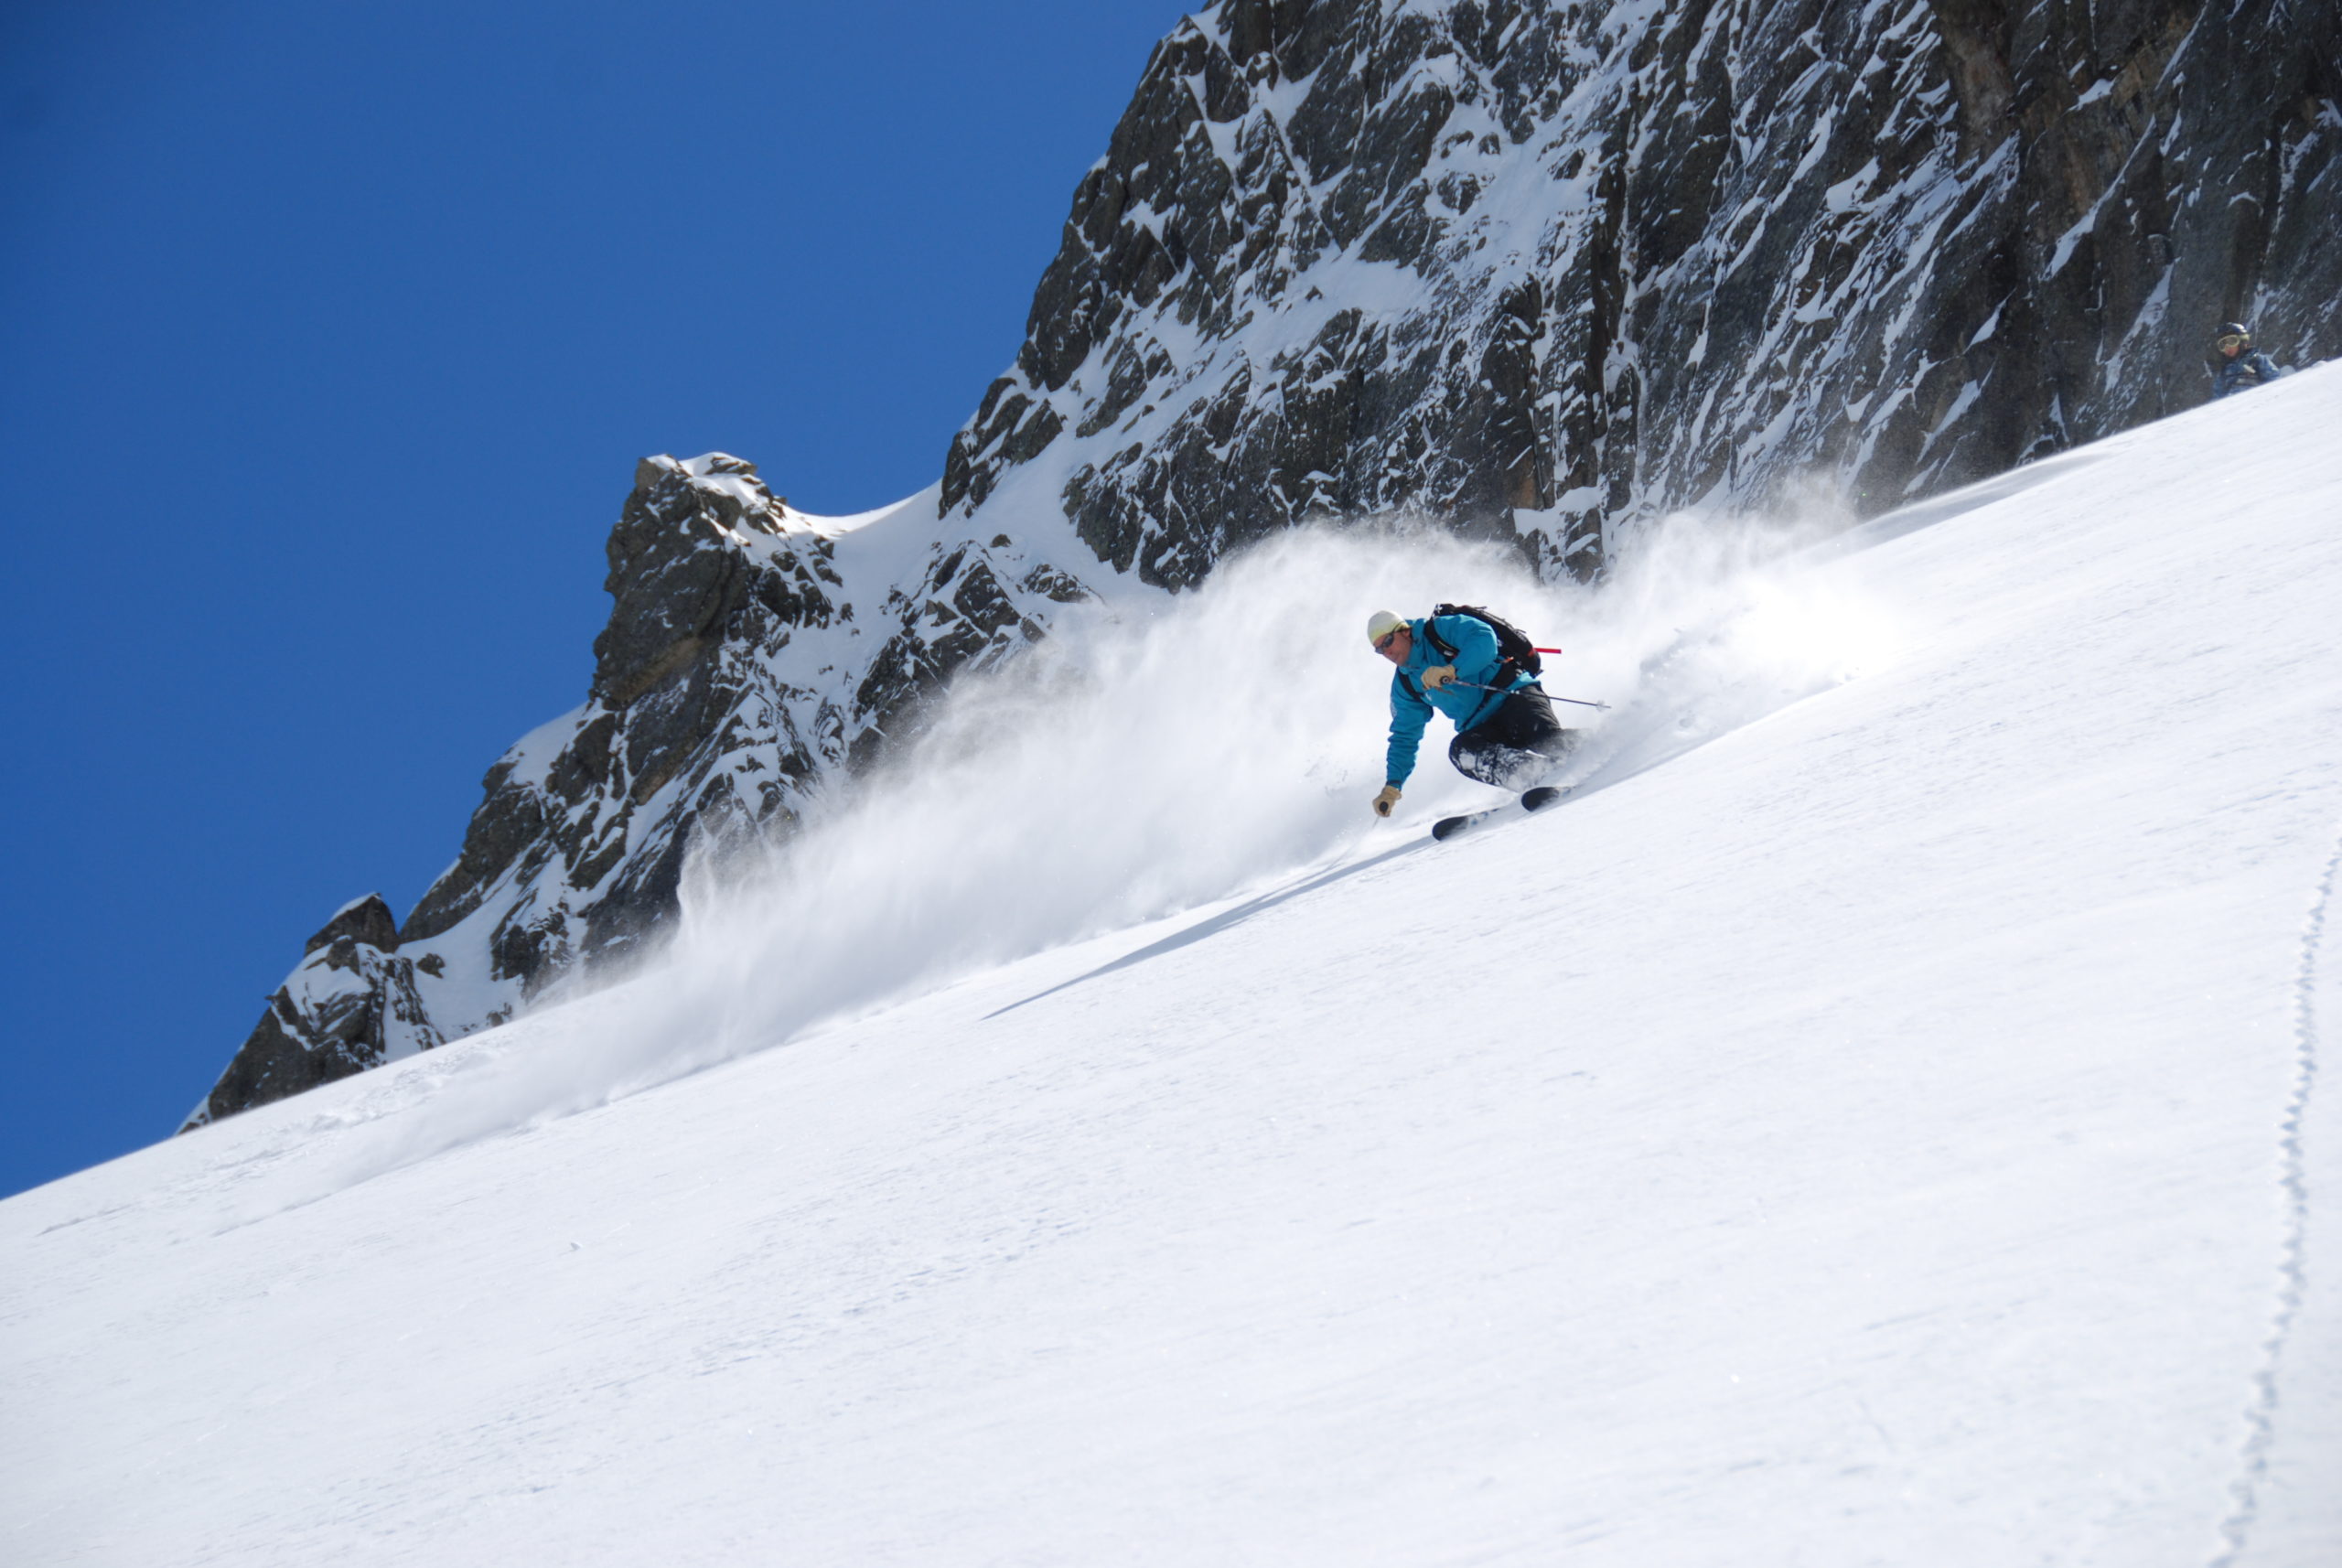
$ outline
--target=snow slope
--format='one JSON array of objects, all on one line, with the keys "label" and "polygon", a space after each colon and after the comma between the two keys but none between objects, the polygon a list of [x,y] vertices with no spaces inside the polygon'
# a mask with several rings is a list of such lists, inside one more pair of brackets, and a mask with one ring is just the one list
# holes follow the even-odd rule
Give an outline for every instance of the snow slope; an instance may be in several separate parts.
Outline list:
[{"label": "snow slope", "polygon": [[[2342,999],[2333,896],[2342,857],[2341,371],[2328,369],[2063,456],[1792,555],[1781,532],[1662,536],[1614,592],[1533,589],[1455,543],[1354,532],[1295,540],[1149,616],[1099,622],[1023,685],[973,689],[911,768],[809,828],[783,862],[696,887],[670,966],[427,1055],[263,1109],[0,1204],[0,1550],[9,1563],[824,1563],[2318,1564],[2342,1557],[2342,1119],[2329,1077]],[[1581,792],[1563,808],[1433,850],[1422,826],[1473,790],[1419,773],[1399,828],[1360,823],[1380,769],[1378,666],[1356,641],[1366,610],[1462,592],[1531,603],[1573,650],[1552,689],[1618,701],[1572,767]]]}]

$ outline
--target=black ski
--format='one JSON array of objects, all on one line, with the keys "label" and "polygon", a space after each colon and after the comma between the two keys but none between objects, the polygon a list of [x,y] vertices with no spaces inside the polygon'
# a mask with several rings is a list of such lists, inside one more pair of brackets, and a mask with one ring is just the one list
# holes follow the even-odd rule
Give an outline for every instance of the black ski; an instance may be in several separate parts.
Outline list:
[{"label": "black ski", "polygon": [[[1441,819],[1434,824],[1431,832],[1434,841],[1443,841],[1510,810],[1510,803],[1464,815]],[[1545,786],[1530,789],[1520,796],[1518,804],[1524,811],[1534,812],[1560,800],[1569,793],[1569,788]]]}]

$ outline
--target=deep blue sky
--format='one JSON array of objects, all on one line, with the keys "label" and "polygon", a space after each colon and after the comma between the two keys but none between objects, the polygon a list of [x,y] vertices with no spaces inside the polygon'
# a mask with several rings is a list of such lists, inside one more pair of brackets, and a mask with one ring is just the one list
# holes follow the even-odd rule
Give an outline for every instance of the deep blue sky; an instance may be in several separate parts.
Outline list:
[{"label": "deep blue sky", "polygon": [[214,1079],[316,927],[345,899],[379,889],[401,914],[454,856],[486,768],[513,738],[582,701],[605,608],[603,544],[643,453],[736,452],[807,510],[851,512],[899,498],[938,478],[950,436],[1013,353],[1079,177],[1102,151],[1154,42],[1190,7],[1175,0],[859,0],[859,4],[381,0],[14,0],[0,10],[0,640],[7,892],[0,934],[0,1193],[13,1192],[165,1136]]}]

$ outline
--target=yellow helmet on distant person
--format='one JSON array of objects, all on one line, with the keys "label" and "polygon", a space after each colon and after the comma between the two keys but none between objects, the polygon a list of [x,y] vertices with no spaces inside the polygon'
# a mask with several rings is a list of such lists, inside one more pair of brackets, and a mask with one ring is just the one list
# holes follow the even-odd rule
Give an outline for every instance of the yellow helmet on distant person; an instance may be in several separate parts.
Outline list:
[{"label": "yellow helmet on distant person", "polygon": [[1370,644],[1379,645],[1392,631],[1405,628],[1408,624],[1404,618],[1388,610],[1378,610],[1370,617],[1368,628]]}]

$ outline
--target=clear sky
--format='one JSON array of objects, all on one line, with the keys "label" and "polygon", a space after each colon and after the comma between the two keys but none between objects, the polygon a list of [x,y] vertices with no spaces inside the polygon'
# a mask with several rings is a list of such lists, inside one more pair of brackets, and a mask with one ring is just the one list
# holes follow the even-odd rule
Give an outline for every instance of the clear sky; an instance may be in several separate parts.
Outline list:
[{"label": "clear sky", "polygon": [[1175,0],[860,0],[856,5],[609,0],[16,0],[0,14],[0,794],[8,847],[0,941],[0,1193],[13,1192],[165,1136],[209,1088],[317,927],[344,900],[379,889],[401,916],[456,854],[484,770],[514,738],[582,701],[605,613],[603,543],[641,454],[733,451],[802,509],[845,513],[895,500],[939,478],[950,436],[1010,359],[1080,173],[1101,155],[1154,43],[1190,7]]}]

